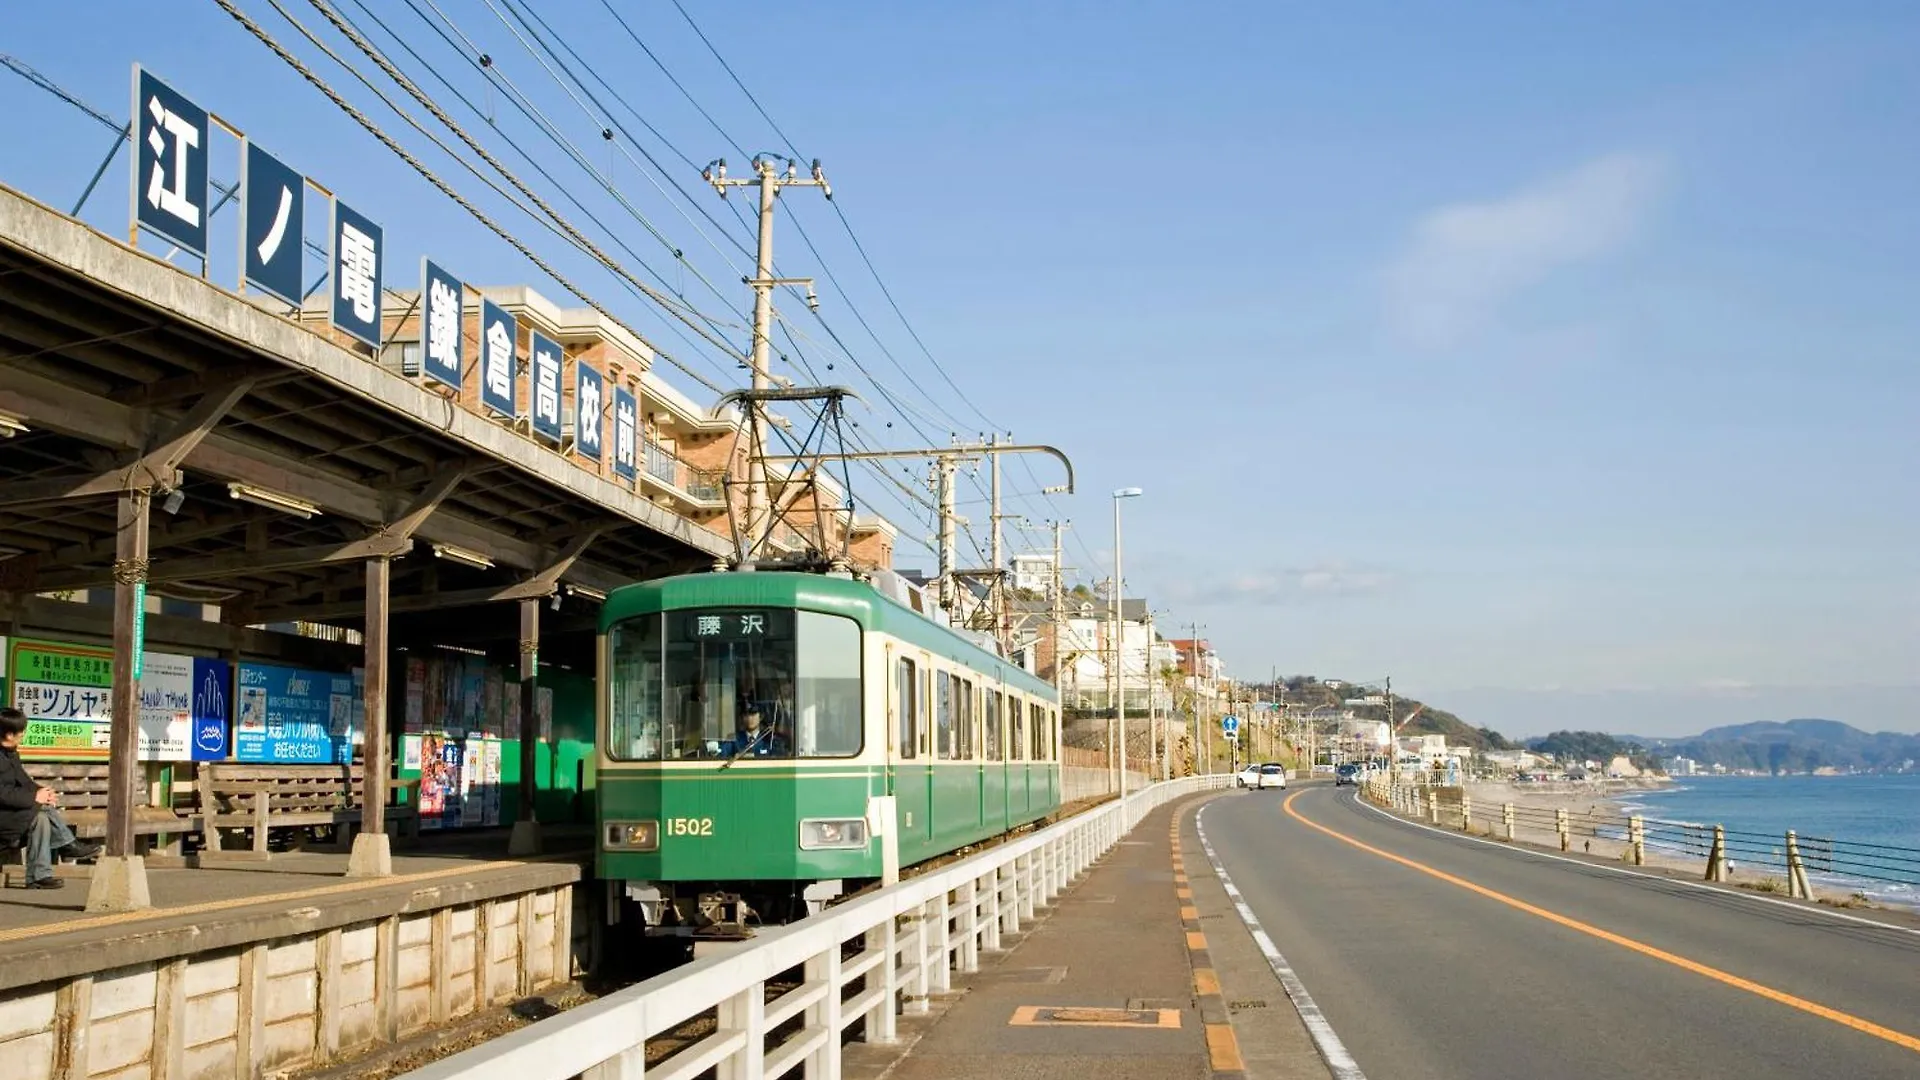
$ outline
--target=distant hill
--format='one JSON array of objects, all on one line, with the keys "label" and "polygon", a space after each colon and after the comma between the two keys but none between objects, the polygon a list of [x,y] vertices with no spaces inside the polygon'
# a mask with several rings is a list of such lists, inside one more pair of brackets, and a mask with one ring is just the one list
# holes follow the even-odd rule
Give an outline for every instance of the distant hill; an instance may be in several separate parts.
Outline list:
[{"label": "distant hill", "polygon": [[[1401,735],[1440,734],[1445,735],[1449,746],[1464,745],[1481,750],[1504,750],[1517,746],[1492,728],[1476,728],[1447,711],[1427,707],[1401,729]],[[1395,700],[1395,722],[1402,720],[1422,703],[1414,701],[1404,703]]]},{"label": "distant hill", "polygon": [[1617,756],[1626,756],[1636,767],[1644,769],[1659,769],[1659,755],[1650,751],[1647,740],[1590,731],[1556,731],[1546,736],[1528,740],[1527,748],[1572,763],[1595,761],[1605,765]]},{"label": "distant hill", "polygon": [[1712,728],[1694,737],[1647,739],[1647,745],[1665,757],[1688,757],[1709,765],[1771,773],[1805,773],[1828,767],[1844,771],[1900,771],[1913,769],[1920,760],[1920,735],[1889,732],[1869,733],[1842,722],[1817,717],[1782,721],[1765,721]]}]

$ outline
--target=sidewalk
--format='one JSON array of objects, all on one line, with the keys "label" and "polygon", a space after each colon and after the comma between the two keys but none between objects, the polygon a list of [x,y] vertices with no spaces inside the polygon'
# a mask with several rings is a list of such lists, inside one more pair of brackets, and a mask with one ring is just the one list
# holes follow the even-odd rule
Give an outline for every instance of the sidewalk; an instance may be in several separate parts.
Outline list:
[{"label": "sidewalk", "polygon": [[[851,1077],[885,1076],[899,1080],[947,1080],[991,1076],[1014,1080],[1165,1080],[1328,1075],[1323,1071],[1249,1071],[1226,1004],[1239,985],[1223,986],[1208,933],[1248,937],[1237,921],[1201,920],[1187,873],[1205,874],[1205,859],[1189,839],[1185,867],[1175,840],[1197,806],[1216,795],[1199,795],[1156,809],[1054,904],[1030,930],[1007,941],[1008,948],[974,975],[955,976],[956,992],[934,1002],[934,1015],[902,1018],[902,1038],[917,1038],[904,1058],[886,1061],[850,1053],[846,1073]],[[1275,1008],[1257,1016],[1261,1025],[1299,1025],[1269,973],[1257,993],[1276,998]]]}]

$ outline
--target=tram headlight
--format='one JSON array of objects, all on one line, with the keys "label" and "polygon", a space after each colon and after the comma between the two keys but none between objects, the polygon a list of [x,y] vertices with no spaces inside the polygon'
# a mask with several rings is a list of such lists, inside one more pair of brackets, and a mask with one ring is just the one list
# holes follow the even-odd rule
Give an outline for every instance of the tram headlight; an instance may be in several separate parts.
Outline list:
[{"label": "tram headlight", "polygon": [[868,830],[864,818],[847,818],[843,819],[807,819],[800,822],[799,845],[802,850],[865,849],[868,843]]},{"label": "tram headlight", "polygon": [[658,849],[659,833],[658,821],[607,822],[604,827],[605,831],[604,842],[608,849],[639,851],[653,851]]}]

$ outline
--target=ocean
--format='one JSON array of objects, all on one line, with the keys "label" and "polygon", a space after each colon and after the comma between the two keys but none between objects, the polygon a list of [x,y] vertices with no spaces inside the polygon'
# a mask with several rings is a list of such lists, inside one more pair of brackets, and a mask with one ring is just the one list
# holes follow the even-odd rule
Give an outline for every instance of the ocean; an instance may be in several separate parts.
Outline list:
[{"label": "ocean", "polygon": [[[1920,906],[1920,773],[1899,775],[1742,777],[1681,776],[1668,788],[1624,793],[1622,807],[1650,819],[1704,825],[1723,824],[1729,832],[1765,834],[1745,841],[1773,849],[1745,855],[1747,864],[1777,864],[1786,829],[1794,829],[1809,861],[1809,878],[1817,891],[1862,892],[1876,901],[1906,907]],[[1830,872],[1821,861],[1821,838],[1844,842]],[[1847,855],[1874,856],[1875,867]],[[1882,845],[1891,851],[1852,845]]]}]

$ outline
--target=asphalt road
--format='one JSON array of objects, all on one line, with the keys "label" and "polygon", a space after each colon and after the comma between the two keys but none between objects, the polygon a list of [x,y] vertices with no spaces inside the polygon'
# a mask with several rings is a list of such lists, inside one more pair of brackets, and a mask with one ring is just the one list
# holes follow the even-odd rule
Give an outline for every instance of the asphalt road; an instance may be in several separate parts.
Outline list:
[{"label": "asphalt road", "polygon": [[[1225,869],[1369,1080],[1515,1080],[1647,1077],[1725,1078],[1920,1078],[1920,934],[1875,928],[1760,900],[1545,859],[1389,820],[1357,802],[1350,787],[1236,793],[1206,806],[1201,821]],[[1298,816],[1378,850],[1372,853],[1288,815],[1288,798]],[[1396,855],[1459,879],[1446,881],[1380,854]],[[1462,883],[1532,906],[1526,911]],[[1556,918],[1614,935],[1611,941]],[[1635,945],[1671,954],[1656,958]]]}]

